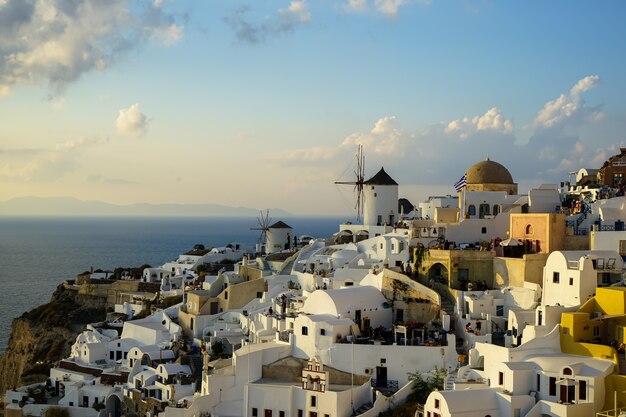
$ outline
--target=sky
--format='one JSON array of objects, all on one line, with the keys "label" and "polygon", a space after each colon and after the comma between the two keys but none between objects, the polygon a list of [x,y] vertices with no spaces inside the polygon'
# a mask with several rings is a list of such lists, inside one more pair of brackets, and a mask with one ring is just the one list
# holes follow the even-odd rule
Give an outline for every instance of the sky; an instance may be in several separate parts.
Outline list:
[{"label": "sky", "polygon": [[522,194],[544,183],[558,183],[580,168],[596,168],[626,145],[626,2],[442,0],[208,0],[200,2],[172,0],[0,0],[0,202],[23,196],[64,196],[122,204],[141,203],[210,203],[258,208],[279,207],[295,214],[346,215],[355,213],[353,189],[333,183],[353,180],[357,145],[364,145],[366,178],[374,175],[382,166],[399,184],[400,195],[416,204],[432,195],[454,194],[453,185],[471,165],[488,157],[508,167]]}]

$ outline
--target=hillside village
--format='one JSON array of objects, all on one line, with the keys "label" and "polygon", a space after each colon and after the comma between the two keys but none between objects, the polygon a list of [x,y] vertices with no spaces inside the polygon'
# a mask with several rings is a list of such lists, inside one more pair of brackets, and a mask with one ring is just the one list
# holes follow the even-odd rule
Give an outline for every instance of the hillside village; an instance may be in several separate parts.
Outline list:
[{"label": "hillside village", "polygon": [[414,206],[399,197],[397,182],[383,168],[363,183],[363,221],[339,225],[336,235],[324,239],[299,236],[283,221],[263,225],[264,240],[253,250],[236,243],[206,249],[201,245],[158,267],[144,269],[140,277],[126,276],[114,281],[107,272],[88,272],[64,284],[67,288],[102,293],[107,297],[107,321],[89,324],[73,343],[70,356],[51,365],[47,381],[6,391],[6,417],[51,415],[50,410],[66,410],[70,417],[146,416],[177,417],[239,416],[260,417],[374,417],[413,399],[416,376],[442,375],[442,389],[426,392],[424,404],[416,404],[415,417],[479,416],[484,417],[577,417],[626,415],[626,289],[623,270],[626,253],[626,181],[626,151],[625,147],[598,169],[582,168],[560,184],[545,184],[521,194],[508,168],[489,159],[473,164],[451,190],[455,195],[433,196]]}]

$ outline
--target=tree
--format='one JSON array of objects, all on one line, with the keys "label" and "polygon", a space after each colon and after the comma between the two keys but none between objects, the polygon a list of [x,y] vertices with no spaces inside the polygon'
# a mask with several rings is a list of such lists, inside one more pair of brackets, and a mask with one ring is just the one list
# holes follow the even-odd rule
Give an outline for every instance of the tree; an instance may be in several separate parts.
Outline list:
[{"label": "tree", "polygon": [[48,417],[70,417],[70,414],[67,408],[57,407],[51,407],[47,409],[45,416]]},{"label": "tree", "polygon": [[407,401],[416,402],[420,404],[424,404],[428,396],[432,391],[441,390],[444,388],[445,379],[447,374],[446,369],[435,367],[434,369],[423,374],[417,372],[409,373],[409,380],[413,382],[413,392],[408,396]]}]

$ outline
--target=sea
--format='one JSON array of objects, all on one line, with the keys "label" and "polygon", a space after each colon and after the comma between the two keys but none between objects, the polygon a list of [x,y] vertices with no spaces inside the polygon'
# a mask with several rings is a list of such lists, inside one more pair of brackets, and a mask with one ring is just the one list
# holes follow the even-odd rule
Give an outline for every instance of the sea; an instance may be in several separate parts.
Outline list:
[{"label": "sea", "polygon": [[[90,269],[112,270],[118,267],[137,267],[144,264],[158,266],[175,259],[182,253],[192,249],[196,243],[208,246],[221,246],[235,241],[254,247],[259,235],[257,218],[206,217],[0,217],[0,354],[4,353],[10,335],[12,319],[31,309],[48,302],[55,288],[62,282]],[[280,219],[293,228],[294,236],[309,235],[319,238],[331,237],[338,229],[338,225],[348,219],[333,217],[290,217]]]}]

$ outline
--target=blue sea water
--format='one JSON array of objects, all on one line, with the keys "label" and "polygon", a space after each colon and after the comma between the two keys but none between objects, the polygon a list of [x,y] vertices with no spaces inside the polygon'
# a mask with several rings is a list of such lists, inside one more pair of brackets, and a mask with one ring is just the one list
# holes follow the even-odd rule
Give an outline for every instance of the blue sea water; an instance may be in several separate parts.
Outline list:
[{"label": "blue sea water", "polygon": [[[257,218],[159,217],[80,217],[76,218],[0,217],[0,355],[6,349],[12,319],[37,306],[49,301],[53,291],[61,283],[92,267],[111,270],[117,267],[135,267],[143,264],[160,265],[191,249],[198,243],[208,246],[224,245],[230,242],[240,242],[251,246],[256,243],[259,232],[250,229],[258,226]],[[313,218],[291,217],[282,220],[292,227],[296,236],[307,234],[316,237],[329,237],[338,230],[338,225],[346,218],[320,217]]]}]

